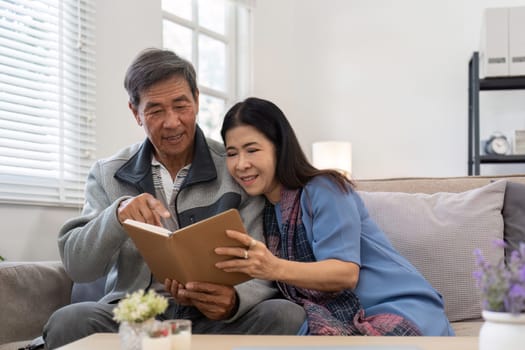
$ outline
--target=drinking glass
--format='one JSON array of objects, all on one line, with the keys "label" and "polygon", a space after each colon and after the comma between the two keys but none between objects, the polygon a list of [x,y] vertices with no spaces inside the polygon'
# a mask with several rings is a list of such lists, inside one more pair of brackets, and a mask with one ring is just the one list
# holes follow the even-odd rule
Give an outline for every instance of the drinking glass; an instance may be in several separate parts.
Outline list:
[{"label": "drinking glass", "polygon": [[142,339],[142,346],[141,350],[171,350],[171,329],[170,325],[160,321],[155,321],[144,331]]},{"label": "drinking glass", "polygon": [[192,325],[191,320],[181,319],[175,319],[171,320],[164,321],[164,323],[169,325],[170,330],[171,334],[171,350],[191,350],[191,343]]}]

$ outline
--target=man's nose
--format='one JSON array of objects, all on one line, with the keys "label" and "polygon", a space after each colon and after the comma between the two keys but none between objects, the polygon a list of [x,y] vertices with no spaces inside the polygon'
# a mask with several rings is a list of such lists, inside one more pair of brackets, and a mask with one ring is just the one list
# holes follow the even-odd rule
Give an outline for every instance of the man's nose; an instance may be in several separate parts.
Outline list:
[{"label": "man's nose", "polygon": [[172,109],[168,109],[164,120],[164,126],[173,128],[181,124],[180,115],[176,111]]}]

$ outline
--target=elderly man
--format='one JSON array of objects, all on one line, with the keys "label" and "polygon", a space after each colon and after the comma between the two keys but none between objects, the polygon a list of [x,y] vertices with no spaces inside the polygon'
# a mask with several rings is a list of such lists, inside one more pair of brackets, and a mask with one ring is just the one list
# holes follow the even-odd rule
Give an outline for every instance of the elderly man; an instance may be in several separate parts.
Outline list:
[{"label": "elderly man", "polygon": [[222,144],[205,138],[196,121],[199,105],[199,92],[194,68],[190,63],[168,50],[148,49],[138,55],[127,70],[124,84],[129,96],[129,107],[137,124],[145,130],[145,142],[127,147],[110,158],[97,161],[93,166],[88,177],[85,194],[86,201],[81,215],[66,222],[59,233],[59,249],[66,271],[75,282],[88,282],[106,276],[104,297],[97,301],[72,304],[55,311],[44,328],[44,338],[47,348],[52,349],[96,332],[116,332],[119,326],[113,319],[112,311],[118,301],[128,293],[141,289],[153,289],[168,296],[171,304],[161,318],[187,318],[193,320],[193,333],[266,334],[296,334],[305,319],[305,314],[301,307],[280,298],[273,284],[259,280],[252,280],[233,287],[194,281],[182,285],[175,281],[156,281],[122,226],[122,222],[128,218],[165,227],[174,230],[231,208],[238,208],[246,227],[255,239],[262,240],[262,198],[248,196],[230,177],[226,169]]}]

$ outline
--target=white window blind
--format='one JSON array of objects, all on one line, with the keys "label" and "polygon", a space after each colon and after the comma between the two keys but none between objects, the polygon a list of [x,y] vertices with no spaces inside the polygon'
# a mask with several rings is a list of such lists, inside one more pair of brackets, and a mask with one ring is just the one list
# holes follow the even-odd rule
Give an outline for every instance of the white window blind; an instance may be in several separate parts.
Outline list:
[{"label": "white window blind", "polygon": [[95,148],[95,17],[95,0],[0,0],[0,202],[76,206],[83,202],[83,189],[88,170],[93,160]]}]

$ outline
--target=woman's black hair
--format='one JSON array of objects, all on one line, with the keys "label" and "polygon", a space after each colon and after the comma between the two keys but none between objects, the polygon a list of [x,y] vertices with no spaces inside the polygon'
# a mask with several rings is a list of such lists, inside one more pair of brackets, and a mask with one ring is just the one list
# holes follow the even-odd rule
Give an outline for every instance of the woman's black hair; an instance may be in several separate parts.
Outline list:
[{"label": "woman's black hair", "polygon": [[275,176],[280,183],[287,188],[292,189],[303,188],[314,176],[325,175],[333,179],[343,192],[348,192],[353,186],[353,182],[337,171],[329,169],[318,169],[311,165],[303,151],[292,127],[284,114],[278,106],[271,102],[260,98],[251,97],[234,105],[225,115],[221,130],[221,134],[224,144],[226,133],[231,129],[238,126],[250,126],[255,128],[274,144],[276,152],[276,163]]}]

